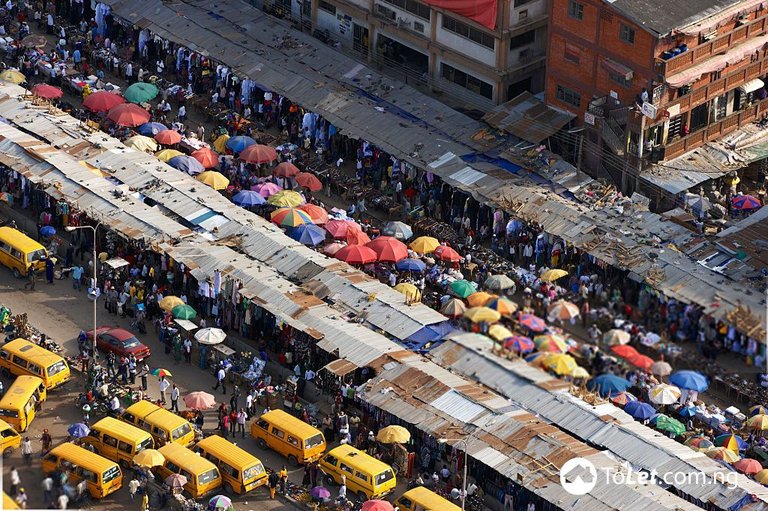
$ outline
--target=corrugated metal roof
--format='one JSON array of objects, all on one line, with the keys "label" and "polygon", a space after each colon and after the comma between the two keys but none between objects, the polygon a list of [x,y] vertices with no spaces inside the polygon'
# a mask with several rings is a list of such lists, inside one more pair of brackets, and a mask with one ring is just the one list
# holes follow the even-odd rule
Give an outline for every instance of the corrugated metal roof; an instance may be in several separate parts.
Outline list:
[{"label": "corrugated metal roof", "polygon": [[496,107],[484,116],[483,120],[492,126],[512,134],[523,140],[536,144],[540,143],[568,124],[576,115],[569,112],[563,111],[547,105],[532,94],[526,91],[511,100]]}]

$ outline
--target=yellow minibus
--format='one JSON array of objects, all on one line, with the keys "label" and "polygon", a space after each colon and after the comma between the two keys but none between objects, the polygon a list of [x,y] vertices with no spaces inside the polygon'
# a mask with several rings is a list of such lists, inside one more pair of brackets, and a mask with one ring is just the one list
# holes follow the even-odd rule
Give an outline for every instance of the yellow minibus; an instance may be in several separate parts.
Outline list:
[{"label": "yellow minibus", "polygon": [[267,473],[261,461],[251,454],[218,435],[213,435],[198,441],[193,450],[198,453],[204,458],[212,462],[218,467],[222,477],[225,490],[230,494],[234,493],[243,494],[253,490],[267,483]]},{"label": "yellow minibus", "polygon": [[21,432],[26,431],[46,397],[46,390],[42,379],[34,376],[20,375],[16,379],[0,400],[0,418],[12,425],[16,430]]},{"label": "yellow minibus", "polygon": [[186,492],[195,499],[200,498],[214,491],[222,485],[222,480],[219,470],[212,462],[205,459],[186,447],[175,443],[169,443],[157,450],[166,458],[164,464],[153,469],[160,478],[158,482],[163,481],[172,474],[180,474],[186,477],[187,483],[183,486]]},{"label": "yellow minibus", "polygon": [[325,475],[328,483],[341,484],[344,475],[348,491],[354,493],[363,500],[372,499],[378,499],[392,492],[396,485],[396,478],[393,469],[385,463],[347,444],[343,444],[326,453],[320,460],[319,465]]},{"label": "yellow minibus", "polygon": [[134,456],[144,449],[153,448],[154,444],[153,439],[150,433],[126,422],[110,417],[105,417],[91,426],[89,434],[83,438],[83,442],[94,447],[100,455],[119,463],[123,468],[131,465]]},{"label": "yellow minibus", "polygon": [[18,338],[5,344],[0,347],[0,371],[4,377],[8,378],[12,375],[26,375],[35,376],[42,379],[45,384],[46,389],[53,389],[66,383],[71,378],[70,369],[64,358],[22,338]]},{"label": "yellow minibus", "polygon": [[48,256],[46,248],[39,243],[18,230],[11,227],[0,227],[0,263],[13,271],[13,275],[17,278],[27,275],[30,267],[34,265],[36,270],[42,273],[45,269],[45,260]]},{"label": "yellow minibus", "polygon": [[93,498],[102,498],[118,490],[122,484],[122,473],[118,465],[112,461],[81,447],[68,442],[56,447],[43,457],[42,464],[43,472],[49,474],[59,469],[67,470],[75,484],[83,480],[87,482],[88,491]]},{"label": "yellow minibus", "polygon": [[178,443],[183,446],[190,446],[194,441],[194,432],[189,422],[175,414],[146,400],[142,400],[128,407],[122,414],[120,419],[136,426],[148,432],[153,436],[156,446],[161,446],[169,442]]},{"label": "yellow minibus", "polygon": [[294,465],[310,463],[320,458],[326,447],[325,440],[322,433],[316,428],[280,409],[267,412],[253,422],[251,426],[251,434],[257,441],[260,448],[264,449],[269,448],[288,458],[289,462]]},{"label": "yellow minibus", "polygon": [[21,436],[13,427],[4,421],[0,419],[0,450],[2,453],[3,457],[7,458],[12,454],[13,450],[19,448],[21,444]]},{"label": "yellow minibus", "polygon": [[461,508],[450,501],[423,486],[419,486],[406,492],[393,503],[402,511],[461,511]]}]

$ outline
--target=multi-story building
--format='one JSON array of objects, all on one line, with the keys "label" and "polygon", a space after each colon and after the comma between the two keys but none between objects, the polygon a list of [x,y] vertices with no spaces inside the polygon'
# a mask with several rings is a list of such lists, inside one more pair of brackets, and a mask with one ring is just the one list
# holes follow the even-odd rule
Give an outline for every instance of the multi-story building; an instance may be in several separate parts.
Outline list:
[{"label": "multi-story building", "polygon": [[541,92],[544,87],[544,67],[546,59],[548,0],[462,0],[450,2],[443,0],[298,0],[252,0],[269,12],[288,15],[319,37],[330,40],[367,61],[413,85],[423,85],[438,93],[444,93],[467,107],[484,110],[513,98],[524,91]]}]

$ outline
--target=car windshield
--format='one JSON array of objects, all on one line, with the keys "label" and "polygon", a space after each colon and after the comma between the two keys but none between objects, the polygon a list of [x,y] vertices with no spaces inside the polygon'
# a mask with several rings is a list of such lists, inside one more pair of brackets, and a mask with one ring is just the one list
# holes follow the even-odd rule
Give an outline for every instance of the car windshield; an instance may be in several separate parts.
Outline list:
[{"label": "car windshield", "polygon": [[31,262],[42,260],[46,258],[46,251],[43,249],[38,249],[28,254],[28,261]]},{"label": "car windshield", "polygon": [[198,484],[201,485],[211,482],[218,478],[218,472],[215,468],[205,472],[198,477]]},{"label": "car windshield", "polygon": [[103,483],[105,484],[113,480],[119,476],[120,474],[120,469],[116,466],[114,466],[109,469],[103,474]]},{"label": "car windshield", "polygon": [[65,370],[66,368],[66,363],[62,360],[48,367],[47,371],[49,377],[57,374]]},{"label": "car windshield", "polygon": [[392,470],[390,469],[389,469],[377,475],[375,479],[376,479],[376,484],[379,485],[388,481],[394,478],[394,474]]},{"label": "car windshield", "polygon": [[243,472],[243,481],[247,482],[259,476],[264,473],[264,466],[260,463],[259,463],[247,468]]},{"label": "car windshield", "polygon": [[136,339],[137,338],[133,336],[131,337],[126,339],[122,341],[124,347],[127,348],[133,348],[139,346],[141,343]]},{"label": "car windshield", "polygon": [[173,430],[172,435],[172,440],[178,440],[186,435],[191,432],[191,428],[189,423],[185,422],[184,424]]},{"label": "car windshield", "polygon": [[316,434],[318,435],[313,436],[308,439],[305,440],[305,448],[308,449],[321,445],[323,442],[323,436],[320,434]]}]

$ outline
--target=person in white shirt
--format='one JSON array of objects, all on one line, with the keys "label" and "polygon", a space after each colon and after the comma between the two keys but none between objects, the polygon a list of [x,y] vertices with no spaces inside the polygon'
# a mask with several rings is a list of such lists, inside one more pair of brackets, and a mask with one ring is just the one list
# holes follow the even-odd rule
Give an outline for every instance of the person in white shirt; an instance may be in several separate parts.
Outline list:
[{"label": "person in white shirt", "polygon": [[178,401],[180,394],[180,392],[178,388],[174,383],[173,386],[171,393],[171,406],[170,410],[178,413],[179,411],[178,405]]},{"label": "person in white shirt", "polygon": [[166,397],[165,393],[168,388],[170,387],[170,383],[164,378],[166,377],[160,377],[159,381],[160,399],[163,404],[167,403],[166,402]]},{"label": "person in white shirt", "polygon": [[216,386],[213,387],[213,390],[217,390],[221,386],[223,394],[226,394],[226,383],[225,381],[226,377],[226,373],[224,369],[220,366],[217,373],[217,381]]},{"label": "person in white shirt", "polygon": [[126,66],[125,71],[125,76],[126,80],[130,85],[133,81],[133,70],[132,63],[129,61]]},{"label": "person in white shirt", "polygon": [[181,123],[184,123],[186,119],[186,109],[185,105],[182,104],[179,108],[178,114],[178,118]]},{"label": "person in white shirt", "polygon": [[110,400],[110,410],[114,412],[118,412],[120,409],[120,403],[119,398],[115,395],[114,394]]}]

